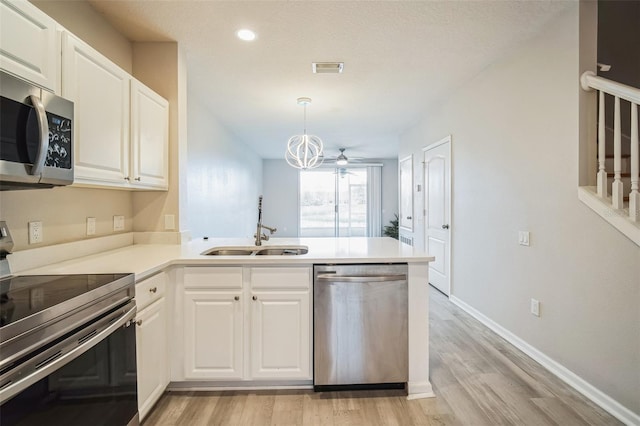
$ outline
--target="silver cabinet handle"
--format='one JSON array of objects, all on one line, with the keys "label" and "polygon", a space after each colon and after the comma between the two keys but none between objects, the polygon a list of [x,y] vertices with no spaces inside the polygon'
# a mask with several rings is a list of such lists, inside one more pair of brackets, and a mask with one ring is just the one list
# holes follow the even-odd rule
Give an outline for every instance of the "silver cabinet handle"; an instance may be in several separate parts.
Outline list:
[{"label": "silver cabinet handle", "polygon": [[406,219],[411,220],[412,218],[412,216],[407,216]]},{"label": "silver cabinet handle", "polygon": [[239,296],[235,296],[234,299],[235,301],[239,301],[240,297]]},{"label": "silver cabinet handle", "polygon": [[398,281],[403,281],[407,279],[407,276],[404,274],[390,275],[374,275],[370,276],[366,275],[356,276],[351,276],[328,274],[319,274],[316,279],[331,282],[375,282]]},{"label": "silver cabinet handle", "polygon": [[152,293],[156,293],[157,291],[157,287],[153,287],[149,289],[149,292]]},{"label": "silver cabinet handle", "polygon": [[449,225],[447,224],[443,225],[442,224],[442,229],[449,229]]},{"label": "silver cabinet handle", "polygon": [[130,181],[130,177],[126,176],[128,177],[124,177],[124,180],[129,181]]},{"label": "silver cabinet handle", "polygon": [[139,181],[137,182],[141,181],[141,178],[140,177],[137,177],[133,180]]},{"label": "silver cabinet handle", "polygon": [[39,130],[39,146],[36,158],[30,172],[31,175],[38,175],[42,173],[48,152],[49,136],[49,128],[45,110],[43,105],[41,99],[34,95],[30,95],[29,99],[36,111],[36,117]]},{"label": "silver cabinet handle", "polygon": [[254,301],[258,300],[258,297],[254,295],[252,298]]}]

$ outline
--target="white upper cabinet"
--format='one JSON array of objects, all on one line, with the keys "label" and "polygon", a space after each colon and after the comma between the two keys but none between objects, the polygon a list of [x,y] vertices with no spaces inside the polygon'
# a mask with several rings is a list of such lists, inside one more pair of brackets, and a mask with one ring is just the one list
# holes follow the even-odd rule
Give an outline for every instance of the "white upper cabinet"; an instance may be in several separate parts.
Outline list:
[{"label": "white upper cabinet", "polygon": [[107,186],[123,186],[129,177],[129,123],[130,75],[85,43],[68,33],[62,35],[62,96],[74,102],[74,127],[75,183],[84,184],[101,184]]},{"label": "white upper cabinet", "polygon": [[74,136],[75,172],[74,185],[83,186],[149,190],[166,190],[168,186],[168,147],[169,129],[168,102],[90,46],[66,32],[62,36],[62,95],[75,102]]},{"label": "white upper cabinet", "polygon": [[56,29],[56,21],[51,18],[26,0],[0,0],[0,67],[6,71],[55,93],[59,93],[59,46]]},{"label": "white upper cabinet", "polygon": [[132,170],[131,183],[136,186],[143,187],[152,187],[164,189],[168,189],[168,140],[169,134],[168,123],[169,105],[167,101],[137,80],[132,80],[131,85],[131,146]]}]

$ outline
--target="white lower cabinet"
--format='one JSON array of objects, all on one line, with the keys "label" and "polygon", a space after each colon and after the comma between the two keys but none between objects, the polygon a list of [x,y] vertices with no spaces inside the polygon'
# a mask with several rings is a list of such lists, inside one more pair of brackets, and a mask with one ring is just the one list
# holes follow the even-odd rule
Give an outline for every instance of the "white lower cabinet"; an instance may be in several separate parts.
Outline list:
[{"label": "white lower cabinet", "polygon": [[243,358],[243,330],[241,292],[214,291],[210,292],[202,291],[186,291],[184,296],[185,334],[185,379],[223,378],[231,380],[243,378]]},{"label": "white lower cabinet", "polygon": [[186,267],[184,273],[184,336],[185,380],[311,380],[311,346],[310,309],[311,267]]},{"label": "white lower cabinet", "polygon": [[139,309],[136,319],[136,348],[138,391],[138,409],[141,420],[147,415],[155,403],[161,396],[168,384],[169,378],[169,372],[167,312],[167,306],[165,296],[165,274],[161,273],[141,282],[136,285],[136,298]]},{"label": "white lower cabinet", "polygon": [[272,291],[274,292],[254,292],[252,296],[251,319],[251,375],[253,379],[310,379],[310,317],[309,292]]}]

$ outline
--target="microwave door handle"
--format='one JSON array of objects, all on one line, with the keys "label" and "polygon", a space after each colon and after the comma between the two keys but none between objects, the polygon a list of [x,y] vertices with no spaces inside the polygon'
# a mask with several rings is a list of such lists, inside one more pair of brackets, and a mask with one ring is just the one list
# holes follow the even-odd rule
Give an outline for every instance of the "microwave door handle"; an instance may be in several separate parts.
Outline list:
[{"label": "microwave door handle", "polygon": [[34,95],[30,95],[30,100],[36,111],[36,116],[39,129],[39,146],[35,161],[31,169],[30,175],[39,175],[42,173],[48,152],[49,136],[49,128],[45,110],[43,105],[41,99]]}]

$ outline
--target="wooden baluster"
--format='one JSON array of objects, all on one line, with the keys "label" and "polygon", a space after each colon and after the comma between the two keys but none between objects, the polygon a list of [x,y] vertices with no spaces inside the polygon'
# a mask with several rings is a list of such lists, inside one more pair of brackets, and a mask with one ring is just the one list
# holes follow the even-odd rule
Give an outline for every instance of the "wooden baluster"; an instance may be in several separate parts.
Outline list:
[{"label": "wooden baluster", "polygon": [[639,145],[638,112],[638,105],[634,103],[631,103],[631,159],[631,191],[629,195],[629,214],[631,221],[640,222],[640,194],[639,190],[640,172],[640,157],[639,153],[640,149]]},{"label": "wooden baluster", "polygon": [[599,166],[597,176],[597,195],[604,198],[608,195],[607,182],[607,173],[605,169],[605,147],[606,149],[605,140],[606,131],[605,124],[605,94],[603,91],[599,91],[598,124],[598,162]]},{"label": "wooden baluster", "polygon": [[624,198],[623,183],[621,179],[621,171],[622,167],[621,154],[621,130],[620,107],[620,98],[615,95],[614,118],[614,181],[612,187],[612,207],[615,209],[622,209],[624,206]]}]

